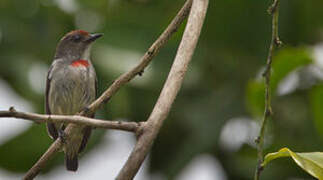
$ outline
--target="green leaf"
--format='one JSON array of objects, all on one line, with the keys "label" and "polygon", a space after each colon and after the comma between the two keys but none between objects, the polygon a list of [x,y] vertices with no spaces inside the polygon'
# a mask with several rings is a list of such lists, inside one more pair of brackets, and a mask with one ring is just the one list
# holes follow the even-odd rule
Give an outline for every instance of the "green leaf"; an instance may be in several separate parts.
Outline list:
[{"label": "green leaf", "polygon": [[273,70],[272,72],[271,83],[271,87],[273,91],[276,90],[277,87],[280,81],[290,73],[299,67],[310,64],[312,62],[312,58],[308,49],[304,48],[286,48],[282,50],[274,57],[274,58],[272,66]]},{"label": "green leaf", "polygon": [[247,85],[247,89],[246,94],[247,100],[246,102],[248,110],[255,116],[262,116],[262,115],[264,111],[265,102],[264,101],[265,96],[264,95],[264,90],[265,88],[264,83],[259,82],[255,81],[249,81]]},{"label": "green leaf", "polygon": [[313,176],[317,178],[322,180],[323,178],[323,152],[316,152],[302,153],[298,153],[294,152],[287,148],[283,148],[276,152],[267,154],[262,165],[263,167],[265,166],[271,161],[278,158],[285,157],[292,157],[292,158],[298,166],[299,166],[308,173]]},{"label": "green leaf", "polygon": [[[284,78],[290,73],[298,68],[309,64],[312,62],[312,58],[308,49],[304,48],[292,48],[288,47],[290,48],[285,48],[278,52],[278,54],[274,57],[272,67],[271,81],[270,86],[272,93],[274,93],[280,81]],[[253,79],[248,82],[246,94],[247,99],[246,102],[248,110],[256,117],[262,116],[264,111],[264,98],[265,90],[264,81],[261,79]]]}]

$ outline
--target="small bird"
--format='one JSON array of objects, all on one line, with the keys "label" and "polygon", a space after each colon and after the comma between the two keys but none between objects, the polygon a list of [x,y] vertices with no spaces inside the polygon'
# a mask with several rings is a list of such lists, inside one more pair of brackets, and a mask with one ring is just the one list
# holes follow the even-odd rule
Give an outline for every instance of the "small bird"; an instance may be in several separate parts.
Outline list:
[{"label": "small bird", "polygon": [[[64,115],[73,115],[87,107],[90,103],[94,101],[96,96],[97,83],[95,70],[90,60],[90,51],[92,43],[97,39],[103,35],[101,34],[91,34],[83,30],[75,30],[66,34],[60,41],[57,46],[55,56],[47,75],[46,89],[45,108],[47,114]],[[64,130],[67,124],[63,123],[57,123],[47,122],[47,129],[48,133],[52,139],[62,138],[64,144],[63,146],[63,150],[65,154],[65,162],[67,170],[76,171],[78,167],[78,154],[83,151],[87,143],[91,133],[91,127],[87,126],[80,126],[78,130],[73,134],[68,137],[68,141],[64,141],[65,137]]]}]

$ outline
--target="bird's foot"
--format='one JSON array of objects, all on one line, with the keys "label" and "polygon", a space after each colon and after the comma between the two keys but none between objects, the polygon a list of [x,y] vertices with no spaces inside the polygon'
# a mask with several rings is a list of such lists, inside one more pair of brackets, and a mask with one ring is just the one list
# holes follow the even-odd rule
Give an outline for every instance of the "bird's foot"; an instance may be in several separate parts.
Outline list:
[{"label": "bird's foot", "polygon": [[84,111],[85,115],[88,115],[90,112],[90,108],[87,106],[83,108],[83,113]]},{"label": "bird's foot", "polygon": [[59,131],[58,129],[58,136],[63,143],[66,143],[66,135],[64,131],[65,130],[60,129]]}]

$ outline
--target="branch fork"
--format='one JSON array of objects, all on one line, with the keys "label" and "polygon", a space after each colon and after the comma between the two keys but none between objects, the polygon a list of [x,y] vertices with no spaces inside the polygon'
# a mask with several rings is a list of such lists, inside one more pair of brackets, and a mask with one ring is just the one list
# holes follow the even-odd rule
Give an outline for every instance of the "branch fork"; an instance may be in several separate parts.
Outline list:
[{"label": "branch fork", "polygon": [[[81,112],[71,116],[55,115],[45,115],[33,113],[19,112],[12,107],[7,111],[0,111],[0,117],[8,117],[21,118],[39,123],[50,122],[65,122],[69,123],[64,132],[68,137],[76,127],[82,125],[88,125],[93,127],[109,129],[114,129],[132,132],[137,136],[137,142],[127,161],[116,178],[118,180],[129,180],[134,178],[150,149],[162,125],[168,114],[182,83],[190,61],[193,55],[203,24],[207,10],[208,4],[208,0],[187,0],[184,5],[166,29],[147,51],[140,60],[139,64],[129,71],[123,74],[112,83],[103,94],[89,106]],[[159,51],[168,41],[172,35],[176,32],[187,16],[189,16],[183,36],[172,67],[161,93],[151,114],[146,122],[133,122],[111,121],[90,118],[86,116],[95,112],[104,104],[108,102],[111,97],[124,85],[138,75],[141,76],[153,57],[157,55]],[[24,176],[25,180],[33,179],[53,156],[61,149],[63,144],[59,138],[52,143],[48,149],[34,165]]]}]

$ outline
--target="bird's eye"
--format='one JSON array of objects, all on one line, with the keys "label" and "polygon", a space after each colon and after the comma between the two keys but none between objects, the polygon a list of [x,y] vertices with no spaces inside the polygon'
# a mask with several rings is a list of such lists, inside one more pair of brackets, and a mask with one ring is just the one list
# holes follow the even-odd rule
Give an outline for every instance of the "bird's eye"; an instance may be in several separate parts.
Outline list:
[{"label": "bird's eye", "polygon": [[80,42],[81,40],[81,36],[79,35],[74,35],[73,37],[73,41],[76,42]]}]

